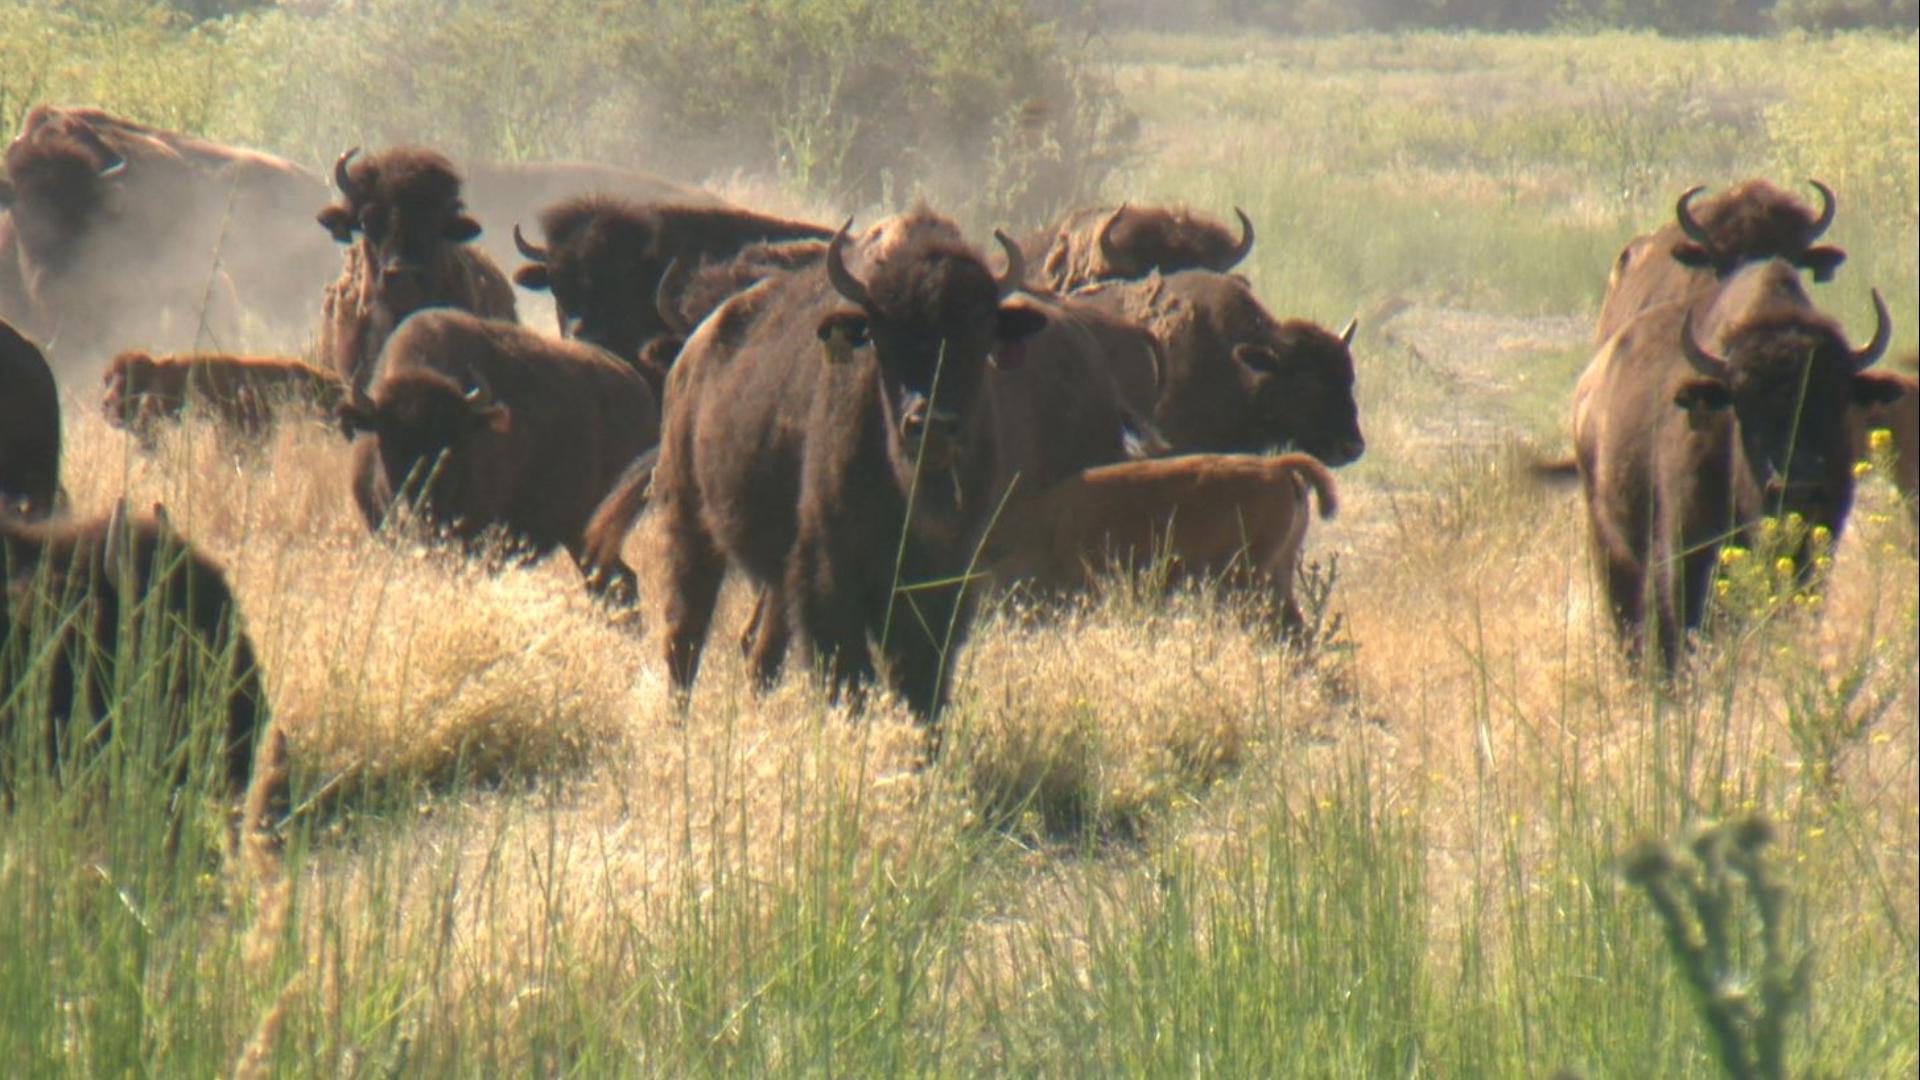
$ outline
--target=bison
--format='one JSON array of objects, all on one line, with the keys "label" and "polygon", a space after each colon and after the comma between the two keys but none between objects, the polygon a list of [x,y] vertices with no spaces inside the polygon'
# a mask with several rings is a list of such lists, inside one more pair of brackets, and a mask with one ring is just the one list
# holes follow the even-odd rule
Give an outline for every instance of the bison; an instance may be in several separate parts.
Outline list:
[{"label": "bison", "polygon": [[365,390],[386,339],[410,313],[426,308],[449,307],[512,323],[517,318],[512,288],[494,261],[469,242],[480,236],[482,226],[464,211],[459,173],[443,155],[420,147],[398,147],[361,158],[357,147],[342,153],[332,173],[343,198],[323,208],[316,218],[338,243],[348,245],[339,278],[326,288],[318,347],[320,358],[354,389]]},{"label": "bison", "polygon": [[1837,323],[1810,304],[1792,263],[1776,259],[1751,265],[1735,274],[1703,313],[1683,301],[1651,308],[1634,318],[1605,344],[1576,386],[1573,423],[1576,459],[1613,617],[1632,654],[1643,645],[1649,587],[1665,670],[1677,669],[1686,631],[1699,627],[1721,545],[1741,541],[1763,515],[1792,513],[1839,536],[1853,497],[1851,433],[1861,408],[1889,399],[1886,384],[1864,373],[1887,346],[1892,328],[1884,302],[1875,291],[1876,332],[1864,348],[1850,346]]},{"label": "bison", "polygon": [[1135,282],[1106,282],[1078,291],[1073,297],[1142,326],[1158,340],[1165,365],[1151,419],[1166,442],[1180,452],[1259,452],[1274,448],[1294,448],[1337,468],[1360,458],[1365,446],[1353,394],[1354,364],[1350,349],[1357,323],[1352,321],[1337,335],[1305,320],[1275,321],[1241,277],[1192,269]]},{"label": "bison", "polygon": [[[150,760],[176,762],[172,783],[184,787],[195,774],[212,777],[214,787],[237,799],[245,794],[255,771],[256,751],[264,745],[270,715],[259,667],[236,602],[220,570],[160,518],[129,523],[123,503],[109,518],[80,525],[26,524],[0,514],[0,683],[11,692],[0,699],[0,753],[43,743],[49,768],[83,748],[98,750],[109,738],[130,738],[159,755]],[[253,794],[250,827],[266,827],[285,815],[288,805],[283,771],[267,776],[274,789]],[[21,762],[0,760],[0,788],[11,792]],[[197,716],[220,715],[218,733],[193,731]],[[22,739],[14,733],[21,724],[44,733]],[[125,725],[136,720],[144,729],[130,734]]]},{"label": "bison", "polygon": [[[665,587],[662,605],[668,668],[676,689],[687,690],[695,676],[719,584],[730,560],[769,593],[767,624],[790,628],[837,692],[867,683],[875,675],[871,638],[885,657],[889,683],[919,717],[930,723],[944,699],[950,662],[970,623],[967,567],[1007,491],[1031,464],[1034,433],[1086,442],[1111,459],[1121,452],[1118,401],[1103,414],[1051,415],[1028,370],[1044,358],[1025,349],[1050,323],[1043,307],[1010,299],[1024,268],[1018,247],[999,234],[1009,267],[997,278],[947,219],[919,209],[869,229],[850,266],[845,228],[829,244],[821,266],[778,275],[727,301],[699,326],[669,378],[666,421],[651,495],[663,520]],[[1076,390],[1112,394],[1105,376]]]},{"label": "bison", "polygon": [[[677,261],[690,273],[706,262],[727,262],[750,246],[779,240],[825,240],[831,230],[731,207],[634,203],[607,195],[570,199],[548,209],[540,218],[547,246],[530,243],[515,226],[515,243],[528,262],[513,275],[523,288],[552,291],[562,336],[586,340],[629,360],[636,358],[648,340],[674,330],[661,316],[656,301],[669,265]],[[667,304],[677,305],[680,297],[669,294]]]},{"label": "bison", "polygon": [[428,519],[471,545],[495,525],[536,556],[562,545],[580,562],[582,532],[596,504],[631,460],[658,440],[659,414],[654,397],[631,367],[592,345],[548,339],[525,327],[489,321],[453,309],[434,309],[411,316],[389,340],[369,392],[351,390],[339,412],[344,428],[373,436],[356,440],[353,459],[355,496],[370,528],[378,529],[396,498],[419,502]]},{"label": "bison", "polygon": [[1291,589],[1311,517],[1306,499],[1311,488],[1322,518],[1331,518],[1337,510],[1336,488],[1329,470],[1307,454],[1274,455],[1192,455],[1120,463],[1085,470],[1010,510],[987,546],[990,572],[1000,581],[1029,583],[1043,591],[1064,591],[1087,587],[1106,566],[1141,567],[1166,557],[1169,587],[1187,580],[1225,580],[1266,596],[1284,632],[1296,635],[1305,625]]},{"label": "bison", "polygon": [[116,355],[102,379],[102,408],[110,424],[150,439],[159,421],[178,419],[189,407],[244,435],[257,436],[269,429],[279,409],[290,406],[330,417],[343,398],[344,390],[340,376],[295,359],[201,354],[157,357],[136,349]]},{"label": "bison", "polygon": [[1066,292],[1098,281],[1137,279],[1156,271],[1166,274],[1194,268],[1227,273],[1247,258],[1254,241],[1254,228],[1244,211],[1234,208],[1242,230],[1237,238],[1223,225],[1183,207],[1136,207],[1124,203],[1117,207],[1092,207],[1074,211],[1052,226],[1029,235],[1022,244],[1024,254],[1039,264],[1040,282],[1051,291]]},{"label": "bison", "polygon": [[1811,272],[1816,281],[1828,281],[1846,256],[1840,248],[1815,243],[1833,222],[1837,203],[1830,188],[1818,180],[1808,181],[1823,200],[1819,212],[1764,179],[1749,179],[1695,206],[1701,185],[1686,190],[1675,204],[1675,221],[1652,233],[1636,237],[1621,250],[1614,263],[1596,327],[1594,342],[1603,343],[1641,311],[1659,304],[1684,300],[1699,305],[1708,302],[1719,285],[1748,263],[1777,257]]},{"label": "bison", "polygon": [[[1869,442],[1872,432],[1885,429],[1891,438],[1894,460],[1893,482],[1912,507],[1916,517],[1920,517],[1920,457],[1920,381],[1912,374],[1894,371],[1865,372],[1861,377],[1879,380],[1885,385],[1878,397],[1890,400],[1879,400],[1864,408],[1857,418],[1854,435],[1854,456],[1856,460],[1868,458],[1871,454]],[[1898,365],[1911,369],[1915,358],[1910,354]]]},{"label": "bison", "polygon": [[324,189],[317,180],[284,159],[157,129],[97,110],[41,106],[29,111],[21,133],[6,148],[7,185],[0,185],[0,200],[9,204],[16,264],[13,283],[42,333],[58,333],[62,352],[84,351],[131,338],[153,345],[162,337],[187,345],[205,332],[230,333],[242,305],[289,335],[311,324],[313,290],[328,278],[325,244],[290,226]]},{"label": "bison", "polygon": [[12,514],[26,519],[49,515],[60,499],[61,409],[55,378],[37,345],[0,319],[0,514]]}]

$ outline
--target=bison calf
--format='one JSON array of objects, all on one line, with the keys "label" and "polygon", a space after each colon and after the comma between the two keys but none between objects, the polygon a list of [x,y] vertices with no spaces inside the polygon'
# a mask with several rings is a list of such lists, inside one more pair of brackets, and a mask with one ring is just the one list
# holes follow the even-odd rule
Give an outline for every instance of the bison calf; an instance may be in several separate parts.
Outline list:
[{"label": "bison calf", "polygon": [[280,406],[290,406],[329,416],[344,398],[341,377],[295,359],[217,355],[154,356],[137,350],[116,355],[103,378],[102,408],[110,424],[148,438],[158,422],[177,419],[191,406],[214,421],[252,437],[269,429]]},{"label": "bison calf", "polygon": [[[131,738],[173,765],[172,785],[183,788],[203,768],[235,800],[248,789],[268,724],[268,708],[257,660],[222,572],[161,520],[128,523],[122,505],[110,518],[83,525],[35,525],[0,518],[0,683],[9,693],[0,696],[0,787],[10,798],[21,763],[7,758],[20,747],[44,745],[46,767],[54,767],[82,748],[97,752],[110,738]],[[266,826],[286,813],[285,775],[275,770],[270,791],[254,793],[252,827]],[[222,713],[217,738],[193,747],[195,717]],[[39,733],[17,734],[21,723]],[[141,724],[137,737],[125,725]]]},{"label": "bison calf", "polygon": [[1316,497],[1321,518],[1331,518],[1337,511],[1336,486],[1327,468],[1308,454],[1275,455],[1196,455],[1128,462],[1089,469],[1013,509],[988,546],[990,572],[1002,582],[1028,582],[1045,591],[1068,591],[1091,585],[1096,575],[1111,564],[1138,567],[1166,556],[1169,586],[1188,580],[1222,579],[1266,593],[1285,631],[1296,634],[1304,624],[1291,589],[1309,525],[1308,490]]},{"label": "bison calf", "polygon": [[483,320],[464,312],[440,309],[420,313],[405,322],[388,343],[370,392],[353,391],[339,412],[345,428],[372,434],[354,448],[354,493],[371,528],[378,528],[396,496],[418,501],[431,521],[471,544],[496,524],[540,555],[561,544],[580,561],[582,532],[595,506],[629,462],[658,440],[659,416],[655,399],[634,368],[596,347],[547,338],[523,327]]}]

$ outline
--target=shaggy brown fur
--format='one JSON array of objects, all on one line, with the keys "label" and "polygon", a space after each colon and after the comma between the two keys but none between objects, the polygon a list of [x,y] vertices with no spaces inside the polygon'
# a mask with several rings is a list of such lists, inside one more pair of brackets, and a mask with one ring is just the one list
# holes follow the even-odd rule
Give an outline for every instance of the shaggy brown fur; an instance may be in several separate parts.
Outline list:
[{"label": "shaggy brown fur", "polygon": [[1293,584],[1311,516],[1307,502],[1309,488],[1317,498],[1321,518],[1331,518],[1337,510],[1336,488],[1328,469],[1308,455],[1292,454],[1270,457],[1243,455],[1197,455],[1128,462],[1089,469],[1051,488],[1037,498],[1011,509],[988,545],[990,572],[1005,583],[1026,582],[1044,591],[1069,591],[1089,586],[1111,565],[1133,570],[1167,559],[1167,587],[1194,580],[1221,580],[1265,594],[1284,631],[1296,632],[1304,623],[1293,597]]},{"label": "shaggy brown fur", "polygon": [[[1595,344],[1604,342],[1640,312],[1658,304],[1686,300],[1701,310],[1721,283],[1748,263],[1776,257],[1812,272],[1816,281],[1828,281],[1846,254],[1836,247],[1814,244],[1826,227],[1819,222],[1820,212],[1764,179],[1748,179],[1711,198],[1697,200],[1684,195],[1676,206],[1675,221],[1652,233],[1636,237],[1621,250],[1614,263],[1595,332]],[[1689,236],[1679,219],[1689,213],[1708,239],[1705,244]]]},{"label": "shaggy brown fur", "polygon": [[1038,281],[1047,288],[1061,293],[1099,281],[1141,278],[1156,270],[1164,274],[1195,268],[1225,273],[1237,266],[1252,249],[1253,227],[1243,211],[1234,210],[1242,228],[1238,237],[1220,222],[1185,207],[1139,206],[1124,204],[1118,207],[1090,207],[1070,212],[1056,224],[1026,237],[1022,248],[1038,268]]},{"label": "shaggy brown fur", "polygon": [[[17,745],[13,725],[24,723],[43,730],[48,765],[71,754],[82,739],[95,748],[116,734],[112,725],[121,693],[160,695],[154,702],[138,696],[141,722],[161,726],[140,735],[168,748],[180,745],[212,696],[225,698],[226,719],[220,745],[208,748],[210,767],[237,802],[246,793],[268,726],[268,704],[257,663],[234,599],[219,569],[160,520],[127,523],[123,512],[83,525],[28,525],[0,517],[0,686],[38,688],[9,706],[0,697],[0,752]],[[250,801],[259,816],[248,827],[263,827],[285,816],[288,806],[284,772],[270,777],[277,790]],[[59,631],[57,645],[45,641],[50,629],[76,610],[81,614]],[[16,762],[0,762],[0,788],[8,788]],[[46,712],[23,713],[28,701],[46,703]],[[189,763],[182,761],[174,783],[187,783]],[[119,640],[124,625],[137,628],[132,641]],[[150,650],[174,645],[164,658]]]},{"label": "shaggy brown fur", "polygon": [[[782,219],[730,207],[642,204],[608,196],[590,196],[563,201],[540,215],[546,248],[522,241],[520,253],[531,261],[514,273],[515,282],[525,288],[552,291],[561,334],[591,342],[631,361],[652,337],[680,331],[662,321],[655,300],[669,265],[676,262],[691,276],[707,263],[729,263],[747,247],[769,241],[825,239],[831,231],[816,225]],[[678,309],[681,295],[664,296],[665,302]],[[708,300],[708,311],[719,301]]]},{"label": "shaggy brown fur", "polygon": [[456,308],[485,318],[513,322],[517,316],[512,288],[491,258],[468,242],[478,237],[482,227],[463,210],[460,175],[442,154],[416,147],[398,147],[363,157],[350,149],[336,164],[335,177],[343,197],[320,211],[317,220],[340,243],[349,245],[339,277],[325,291],[318,347],[320,358],[352,386],[364,390],[388,336],[411,312],[432,307]]},{"label": "shaggy brown fur", "polygon": [[[1920,382],[1913,374],[1896,371],[1875,371],[1860,376],[1883,382],[1885,395],[1893,398],[1889,401],[1877,401],[1863,409],[1858,416],[1854,434],[1854,455],[1857,461],[1869,458],[1868,440],[1873,430],[1888,430],[1892,439],[1895,455],[1893,482],[1908,502],[1916,517],[1920,516],[1920,457]],[[1914,357],[1910,354],[1894,367],[1913,368]]]},{"label": "shaggy brown fur", "polygon": [[1631,649],[1639,649],[1647,617],[1646,594],[1651,588],[1663,662],[1671,672],[1678,664],[1686,631],[1699,627],[1722,544],[1750,542],[1746,532],[1764,515],[1793,513],[1840,534],[1853,497],[1852,441],[1860,408],[1887,397],[1883,384],[1861,372],[1884,349],[1890,328],[1882,301],[1874,294],[1881,325],[1872,343],[1858,352],[1846,341],[1838,324],[1809,302],[1791,263],[1772,260],[1751,265],[1730,279],[1701,318],[1687,302],[1645,310],[1605,344],[1575,388],[1574,441],[1595,547],[1619,630]]},{"label": "shaggy brown fur", "polygon": [[630,366],[596,347],[546,338],[525,327],[486,321],[464,312],[438,308],[410,318],[390,340],[369,395],[357,395],[340,410],[345,425],[372,435],[356,444],[354,491],[370,527],[379,528],[396,496],[419,499],[428,518],[466,542],[476,542],[489,527],[499,526],[537,556],[561,545],[580,561],[582,532],[593,509],[628,463],[658,439],[659,413],[651,392]]},{"label": "shaggy brown fur", "polygon": [[1165,366],[1152,418],[1165,442],[1181,452],[1259,452],[1272,448],[1295,448],[1337,468],[1358,459],[1365,450],[1353,394],[1354,364],[1350,350],[1351,324],[1342,337],[1303,320],[1275,321],[1240,277],[1196,270],[1134,282],[1107,282],[1078,292],[1076,298],[1145,328],[1160,343]]},{"label": "shaggy brown fur", "polygon": [[102,379],[102,409],[110,423],[150,439],[158,422],[178,419],[190,406],[219,423],[248,436],[257,436],[268,430],[283,407],[329,416],[343,399],[344,389],[339,376],[295,359],[220,355],[188,355],[156,357],[140,350],[116,355]]},{"label": "shaggy brown fur", "polygon": [[60,491],[61,409],[57,387],[50,369],[38,346],[0,319],[0,514],[10,513],[27,518],[37,518],[52,512]]}]

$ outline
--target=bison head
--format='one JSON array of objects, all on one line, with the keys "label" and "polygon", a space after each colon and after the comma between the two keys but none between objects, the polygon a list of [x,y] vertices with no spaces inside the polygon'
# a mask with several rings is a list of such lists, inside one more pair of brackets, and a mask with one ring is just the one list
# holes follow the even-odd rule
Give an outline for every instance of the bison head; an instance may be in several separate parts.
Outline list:
[{"label": "bison head", "polygon": [[916,235],[890,227],[884,234],[888,240],[866,281],[855,275],[845,263],[846,229],[844,225],[829,243],[825,257],[826,273],[837,295],[851,304],[828,312],[816,327],[830,362],[849,362],[856,351],[870,353],[879,385],[880,406],[899,478],[909,483],[916,463],[934,472],[952,469],[964,458],[981,404],[988,365],[1012,363],[1003,347],[1034,334],[1044,326],[1044,316],[1030,309],[1002,304],[1023,277],[1024,261],[1018,248],[1004,233],[995,233],[1009,260],[1005,272],[996,278],[975,253],[935,228]]},{"label": "bison head", "polygon": [[487,382],[476,375],[471,386],[463,386],[443,373],[413,370],[381,380],[371,396],[355,388],[337,412],[344,433],[366,432],[377,436],[380,466],[397,498],[420,503],[433,521],[452,527],[462,519],[483,519],[488,515],[476,511],[475,499],[484,497],[485,476],[477,475],[470,460],[472,450],[484,441],[512,430],[512,413],[508,405],[496,401]]},{"label": "bison head", "polygon": [[159,365],[149,353],[135,350],[121,353],[114,358],[102,378],[102,411],[110,424],[123,430],[145,431],[154,419],[166,412],[165,391],[160,385]]},{"label": "bison head", "polygon": [[323,208],[316,219],[340,244],[359,243],[374,291],[401,317],[421,304],[433,289],[433,277],[447,245],[469,242],[481,235],[481,226],[464,211],[459,174],[445,156],[421,148],[397,148],[360,158],[357,146],[340,155],[332,174],[343,198]]},{"label": "bison head", "polygon": [[1358,323],[1353,319],[1336,335],[1306,320],[1288,320],[1274,325],[1261,318],[1245,339],[1232,347],[1231,357],[1244,389],[1244,411],[1236,448],[1290,448],[1305,452],[1336,468],[1350,463],[1362,456],[1366,444],[1358,422],[1354,393],[1355,369],[1350,348]]},{"label": "bison head", "polygon": [[561,336],[590,342],[631,361],[646,341],[670,328],[661,322],[654,306],[640,301],[654,296],[665,273],[666,261],[655,254],[656,229],[651,217],[621,201],[589,197],[564,203],[549,210],[541,219],[547,245],[543,247],[527,240],[516,224],[514,234],[517,249],[529,262],[513,274],[514,282],[527,289],[552,291]]},{"label": "bison head", "polygon": [[29,120],[28,130],[9,144],[4,155],[8,182],[0,188],[0,208],[11,210],[20,246],[43,270],[60,270],[75,254],[75,246],[101,215],[112,212],[115,189],[128,174],[128,162],[81,117],[60,113]]},{"label": "bison head", "polygon": [[1840,248],[1813,243],[1832,225],[1837,204],[1831,188],[1815,178],[1808,183],[1821,195],[1822,209],[1816,214],[1803,202],[1763,179],[1748,180],[1696,208],[1692,202],[1704,188],[1698,185],[1683,193],[1675,205],[1675,222],[1686,239],[1673,246],[1672,257],[1683,265],[1708,270],[1724,278],[1746,263],[1777,257],[1812,273],[1816,281],[1827,282],[1847,255]]},{"label": "bison head", "polygon": [[1856,348],[1848,343],[1835,323],[1810,307],[1788,306],[1750,318],[1723,335],[1718,354],[1696,339],[1691,311],[1683,321],[1679,345],[1696,374],[1678,385],[1673,404],[1687,411],[1691,427],[1705,431],[1730,422],[1737,431],[1735,481],[1743,505],[1763,513],[1797,513],[1808,520],[1839,530],[1852,500],[1851,432],[1855,412],[1886,400],[1886,383],[1865,373],[1884,351],[1891,337],[1891,319],[1879,291],[1873,291],[1877,328],[1869,343]]}]

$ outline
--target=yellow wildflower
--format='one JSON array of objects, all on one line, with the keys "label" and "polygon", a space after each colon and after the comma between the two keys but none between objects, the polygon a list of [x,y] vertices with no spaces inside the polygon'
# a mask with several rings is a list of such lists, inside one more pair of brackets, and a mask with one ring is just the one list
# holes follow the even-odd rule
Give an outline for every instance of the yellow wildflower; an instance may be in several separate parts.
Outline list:
[{"label": "yellow wildflower", "polygon": [[1749,552],[1744,548],[1730,545],[1722,548],[1719,557],[1720,563],[1724,566],[1734,565],[1745,559]]},{"label": "yellow wildflower", "polygon": [[1889,429],[1878,428],[1869,433],[1868,444],[1870,451],[1876,454],[1883,454],[1892,446],[1892,434]]}]

